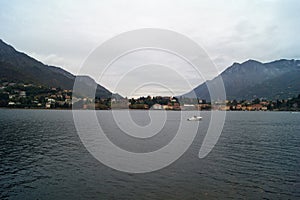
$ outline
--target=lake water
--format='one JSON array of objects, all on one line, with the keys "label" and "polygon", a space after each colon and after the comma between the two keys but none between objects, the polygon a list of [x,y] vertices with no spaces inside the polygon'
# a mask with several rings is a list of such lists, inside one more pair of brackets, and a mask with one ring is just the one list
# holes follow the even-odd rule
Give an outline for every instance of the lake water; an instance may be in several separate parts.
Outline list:
[{"label": "lake water", "polygon": [[[226,120],[223,131],[218,142],[208,156],[202,159],[197,158],[209,121],[209,112],[202,112],[203,121],[199,122],[198,134],[189,149],[176,161],[169,166],[154,172],[142,174],[134,174],[117,171],[102,164],[93,157],[82,144],[74,125],[72,111],[52,110],[13,110],[1,109],[0,117],[0,199],[233,199],[300,199],[300,113],[280,112],[227,112]],[[134,139],[120,133],[120,129],[112,125],[112,119],[109,111],[97,111],[98,119],[107,119],[101,122],[109,138],[120,147],[135,152],[146,152],[161,148],[164,144],[171,140],[178,128],[179,120],[178,116],[180,112],[167,112],[167,122],[161,132],[157,136],[150,138],[152,145],[142,139]],[[136,123],[142,126],[149,124],[149,116],[147,111],[132,111],[131,116]],[[184,115],[190,115],[187,111]]]}]

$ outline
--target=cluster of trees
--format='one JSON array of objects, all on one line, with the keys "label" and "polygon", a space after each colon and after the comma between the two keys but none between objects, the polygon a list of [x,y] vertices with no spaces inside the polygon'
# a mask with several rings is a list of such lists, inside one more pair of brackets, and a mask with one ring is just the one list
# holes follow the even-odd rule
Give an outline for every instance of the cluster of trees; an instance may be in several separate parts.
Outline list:
[{"label": "cluster of trees", "polygon": [[[50,88],[34,85],[33,84],[13,83],[4,82],[0,80],[0,107],[13,107],[24,108],[45,107],[46,104],[49,103],[49,99],[54,99],[50,108],[71,108],[71,101],[72,91],[67,91],[60,88]],[[128,101],[129,103],[129,108],[136,109],[150,109],[154,104],[165,105],[175,108],[179,107],[182,104],[190,104],[197,105],[204,104],[210,106],[210,103],[207,103],[203,100],[185,98],[167,97],[158,96],[154,97],[149,96],[145,97],[141,97],[136,99],[133,98],[128,100],[124,99],[117,101],[110,98],[105,99],[95,98],[97,99],[81,98],[73,105],[76,108],[82,108],[89,107],[97,109],[111,109],[113,106],[117,108],[128,108]],[[238,101],[236,100],[228,101],[227,106],[234,108],[238,105],[249,106],[257,104],[261,104],[267,107],[267,110],[294,111],[300,111],[300,94],[296,97],[285,100],[277,100],[273,101],[269,100],[255,99],[251,101],[246,100]],[[8,103],[17,103],[11,106]],[[26,95],[22,95],[22,91]]]},{"label": "cluster of trees", "polygon": [[9,95],[6,93],[4,93],[0,92],[0,107],[4,107],[8,105]]},{"label": "cluster of trees", "polygon": [[111,109],[111,98],[103,99],[97,98],[97,97],[94,99],[86,98],[80,99],[80,100],[76,102],[72,105],[74,109],[89,109],[106,110]]},{"label": "cluster of trees", "polygon": [[129,104],[129,108],[136,109],[146,109],[150,108],[155,104],[166,105],[170,105],[179,104],[179,100],[175,97],[163,97],[159,96],[155,97],[148,96],[146,97],[142,97],[135,99],[133,98],[129,100],[130,106]]},{"label": "cluster of trees", "polygon": [[257,98],[251,101],[243,100],[239,101],[235,100],[229,101],[227,104],[228,106],[233,107],[237,106],[239,104],[247,106],[249,106],[257,104],[262,104],[266,106],[267,108],[267,110],[271,110],[288,111],[300,111],[300,93],[297,97],[289,98],[291,99],[272,100],[259,99]]},{"label": "cluster of trees", "polygon": [[300,93],[298,96],[288,100],[278,100],[273,102],[273,105],[269,105],[271,106],[270,108],[274,110],[274,109],[278,110],[295,111],[300,111]]},{"label": "cluster of trees", "polygon": [[72,92],[66,92],[59,88],[54,88],[56,89],[36,85],[32,84],[18,83],[11,83],[3,81],[0,81],[0,107],[26,108],[45,107],[46,103],[47,103],[49,98],[55,99],[55,102],[53,102],[53,107],[71,108],[68,103],[62,104],[58,102],[64,102],[66,96],[71,97]]}]

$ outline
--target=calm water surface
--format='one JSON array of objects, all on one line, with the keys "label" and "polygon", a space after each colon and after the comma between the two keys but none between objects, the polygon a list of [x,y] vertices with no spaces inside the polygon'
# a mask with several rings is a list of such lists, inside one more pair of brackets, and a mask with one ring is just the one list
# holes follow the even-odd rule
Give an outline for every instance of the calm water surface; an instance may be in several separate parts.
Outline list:
[{"label": "calm water surface", "polygon": [[[182,157],[171,165],[161,170],[145,174],[131,174],[119,172],[105,166],[92,157],[82,144],[76,132],[71,111],[39,110],[11,110],[1,109],[0,114],[0,199],[263,199],[300,199],[300,113],[278,112],[228,112],[225,125],[221,136],[215,147],[209,155],[203,159],[198,159],[198,154],[209,120],[209,113],[202,113],[204,119],[200,124],[197,136],[190,148]],[[168,120],[161,134],[151,140],[154,145],[148,145],[143,141],[131,141],[123,135],[117,127],[111,125],[111,117],[109,111],[98,111],[99,118],[109,119],[101,122],[107,130],[109,138],[118,145],[132,151],[149,151],[163,146],[160,142],[167,142],[173,137],[179,122],[178,112],[168,112]],[[140,125],[147,125],[149,119],[146,111],[135,111],[131,113],[133,119]]]}]

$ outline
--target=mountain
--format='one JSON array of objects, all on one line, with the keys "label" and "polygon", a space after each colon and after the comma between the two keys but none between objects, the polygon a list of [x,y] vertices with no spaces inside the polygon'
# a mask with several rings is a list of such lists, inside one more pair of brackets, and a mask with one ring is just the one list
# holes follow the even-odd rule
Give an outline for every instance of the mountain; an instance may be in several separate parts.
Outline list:
[{"label": "mountain", "polygon": [[[73,89],[73,87],[76,76],[58,67],[46,65],[23,53],[17,51],[11,46],[0,40],[0,79],[11,81],[20,82],[32,83],[49,87],[59,87],[63,89]],[[87,76],[77,76],[80,83],[84,88],[88,88],[91,82],[96,84],[96,97],[106,98],[111,97],[112,93],[102,86],[98,84],[91,78]]]},{"label": "mountain", "polygon": [[[227,99],[231,100],[236,99],[236,100],[260,98],[266,98],[271,100],[280,99],[285,99],[296,96],[300,93],[300,60],[287,60],[283,59],[267,63],[263,63],[253,60],[249,60],[241,64],[235,63],[224,71],[219,76],[200,85],[193,90],[196,94],[198,98],[210,100],[207,84],[215,85],[221,77],[224,83]],[[92,94],[90,88],[96,88],[96,97],[106,98],[111,97],[112,93],[102,86],[98,84],[91,78],[87,76],[76,76],[58,67],[46,65],[23,53],[17,51],[11,46],[0,40],[0,80],[4,80],[28,83],[32,83],[49,87],[59,87],[63,89],[73,89],[75,79],[80,87],[79,89],[82,95]],[[192,97],[192,91],[182,96],[188,97]],[[116,97],[120,97],[118,94]]]},{"label": "mountain", "polygon": [[190,92],[184,95],[186,97],[191,97],[194,91],[198,98],[210,100],[207,84],[213,84],[220,78],[222,78],[224,83],[227,99],[230,100],[236,99],[236,100],[260,98],[264,98],[272,100],[281,99],[285,99],[300,95],[300,60],[288,60],[282,59],[267,63],[263,63],[253,60],[249,60],[241,64],[235,63],[224,71],[219,76],[200,85]]}]

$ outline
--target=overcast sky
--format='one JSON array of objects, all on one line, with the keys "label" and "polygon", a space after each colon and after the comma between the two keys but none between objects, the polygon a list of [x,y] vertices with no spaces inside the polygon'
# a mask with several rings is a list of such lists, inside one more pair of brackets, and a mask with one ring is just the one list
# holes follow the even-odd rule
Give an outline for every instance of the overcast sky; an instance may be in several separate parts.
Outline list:
[{"label": "overcast sky", "polygon": [[103,42],[123,32],[141,28],[161,28],[176,31],[189,37],[201,45],[216,65],[219,71],[223,70],[234,62],[243,62],[249,59],[253,59],[265,62],[282,58],[300,59],[300,1],[282,0],[283,1],[271,0],[210,1],[190,0],[181,1],[169,0],[158,0],[144,1],[138,0],[116,1],[112,0],[100,1],[74,1],[62,0],[36,1],[32,0],[24,1],[9,0],[11,1],[0,1],[0,38],[6,42],[14,46],[17,50],[22,51],[47,64],[59,66],[71,72],[76,74],[89,53]]}]

